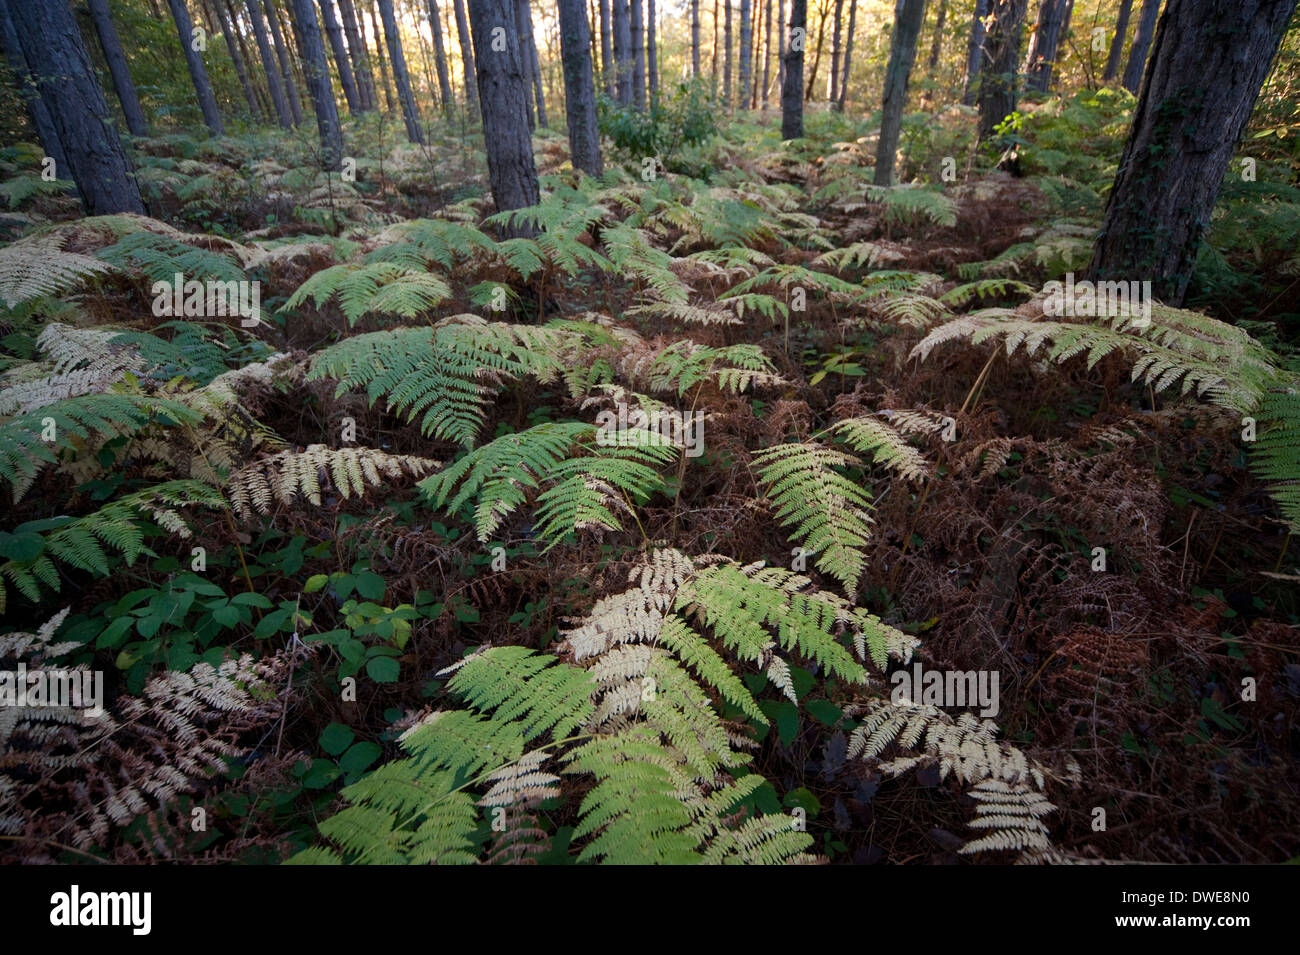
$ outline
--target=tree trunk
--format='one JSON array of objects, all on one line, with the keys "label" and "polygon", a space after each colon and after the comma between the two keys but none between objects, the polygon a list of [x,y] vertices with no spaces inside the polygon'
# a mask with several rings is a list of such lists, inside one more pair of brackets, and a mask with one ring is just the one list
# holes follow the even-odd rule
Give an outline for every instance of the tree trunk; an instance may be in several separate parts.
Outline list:
[{"label": "tree trunk", "polygon": [[902,118],[907,98],[907,90],[925,13],[925,0],[897,0],[889,61],[884,82],[882,122],[877,151],[874,181],[877,186],[892,186],[895,159],[900,135]]},{"label": "tree trunk", "polygon": [[566,113],[572,162],[575,168],[598,177],[603,171],[596,114],[594,80],[591,58],[591,39],[586,9],[583,0],[558,0],[559,30],[564,77]]},{"label": "tree trunk", "polygon": [[850,0],[850,8],[847,39],[845,47],[839,95],[837,106],[838,110],[843,112],[845,105],[850,74],[851,60],[854,44],[854,35],[856,27],[857,0]]},{"label": "tree trunk", "polygon": [[344,42],[343,32],[333,6],[333,0],[319,0],[323,24],[338,71],[340,82],[349,111],[354,115],[362,110],[361,100]]},{"label": "tree trunk", "polygon": [[655,102],[658,96],[660,76],[659,72],[656,0],[647,0],[646,41],[647,71],[647,78],[650,101]]},{"label": "tree trunk", "polygon": [[785,73],[782,88],[782,140],[803,138],[803,63],[806,38],[806,0],[791,0],[789,24],[789,40],[783,60]]},{"label": "tree trunk", "polygon": [[300,98],[291,60],[286,46],[273,0],[262,0],[263,6],[279,66],[293,121],[294,126],[301,125],[303,118]]},{"label": "tree trunk", "polygon": [[928,64],[929,71],[933,72],[937,67],[942,50],[943,32],[946,24],[947,8],[947,0],[940,0],[940,4],[938,9]]},{"label": "tree trunk", "polygon": [[379,64],[384,87],[386,108],[390,113],[395,107],[395,100],[388,70],[387,61],[383,51],[384,42],[375,6],[372,3],[369,10],[372,30],[375,39],[376,56]]},{"label": "tree trunk", "polygon": [[473,109],[477,108],[478,102],[478,97],[475,62],[465,7],[464,0],[454,0],[454,10],[457,27],[457,34],[463,62],[467,104]]},{"label": "tree trunk", "polygon": [[27,74],[32,78],[46,119],[49,141],[41,143],[55,163],[55,176],[74,180],[88,214],[93,216],[125,212],[145,214],[145,207],[118,134],[112,125],[109,108],[97,81],[79,29],[66,0],[5,0],[6,21],[7,47],[16,40],[17,47],[11,57],[19,56]]},{"label": "tree trunk", "polygon": [[[220,27],[239,82],[254,121],[260,123],[263,118],[262,108],[256,92],[251,82],[241,47],[240,41],[231,16],[220,0],[212,0],[213,11]],[[107,11],[106,0],[90,0],[92,6],[96,3],[104,4]]]},{"label": "tree trunk", "polygon": [[1059,46],[1073,6],[1073,0],[1042,0],[1030,44],[1025,69],[1028,87],[1045,93],[1049,90]]},{"label": "tree trunk", "polygon": [[632,48],[632,67],[633,71],[632,82],[633,102],[636,109],[644,110],[646,103],[646,75],[643,6],[641,0],[630,0],[629,8],[630,18],[630,32]]},{"label": "tree trunk", "polygon": [[972,18],[972,26],[968,48],[966,82],[963,100],[964,105],[974,105],[976,98],[986,36],[985,32],[984,21],[988,14],[992,0],[976,0]]},{"label": "tree trunk", "polygon": [[783,97],[786,73],[785,64],[787,45],[787,31],[785,19],[785,0],[776,0],[778,21],[777,33],[778,41],[778,81]]},{"label": "tree trunk", "polygon": [[1018,102],[1020,40],[1029,0],[992,0],[990,14],[993,19],[986,38],[980,78],[979,99],[979,138],[981,142],[993,135],[996,126],[1015,111]]},{"label": "tree trunk", "polygon": [[1116,27],[1116,31],[1111,43],[1103,78],[1107,82],[1113,80],[1118,74],[1123,52],[1131,10],[1133,0],[1121,0]]},{"label": "tree trunk", "polygon": [[[499,212],[529,207],[539,203],[540,192],[525,114],[528,100],[527,79],[518,40],[513,0],[471,0],[470,14],[490,183],[494,201]],[[532,235],[534,230],[522,224],[501,231],[508,235]]]},{"label": "tree trunk", "polygon": [[771,77],[772,4],[774,0],[766,0],[764,7],[764,43],[761,102],[762,109],[767,110]]},{"label": "tree trunk", "polygon": [[546,110],[539,55],[531,15],[531,8],[529,0],[519,0],[525,44],[521,51],[528,57],[528,67],[531,77],[536,104],[537,124],[544,129],[549,126]]},{"label": "tree trunk", "polygon": [[1170,0],[1160,22],[1142,90],[1089,269],[1090,280],[1151,280],[1155,298],[1170,305],[1181,306],[1225,175],[1298,0]]},{"label": "tree trunk", "polygon": [[740,0],[739,15],[740,26],[739,49],[739,103],[741,109],[748,109],[750,96],[751,72],[752,67],[750,50],[751,36],[751,7],[750,0]]},{"label": "tree trunk", "polygon": [[1150,49],[1160,5],[1160,0],[1143,0],[1136,31],[1122,82],[1123,87],[1137,96],[1139,88],[1148,53]]},{"label": "tree trunk", "polygon": [[291,129],[294,124],[293,116],[284,89],[281,75],[277,67],[258,0],[246,0],[246,7],[267,78],[268,87],[280,126],[285,129]]},{"label": "tree trunk", "polygon": [[700,74],[700,33],[699,0],[691,0],[690,6],[691,10],[691,50],[692,76],[698,78]]},{"label": "tree trunk", "polygon": [[412,91],[397,24],[394,14],[392,0],[377,0],[380,16],[382,20],[389,61],[392,66],[392,75],[402,113],[407,135],[410,142],[423,145],[424,140]]},{"label": "tree trunk", "polygon": [[722,0],[724,11],[724,21],[725,25],[724,36],[723,85],[723,100],[724,106],[729,112],[732,106],[732,74],[733,70],[732,47],[732,0]]},{"label": "tree trunk", "polygon": [[233,0],[218,0],[220,10],[224,11],[224,15],[231,25],[234,37],[238,45],[252,89],[258,101],[258,114],[263,122],[268,117],[274,118],[274,109],[267,87],[262,81],[261,75],[257,70],[253,52],[246,38],[251,34],[251,28],[247,29],[240,19],[244,16],[242,8]]},{"label": "tree trunk", "polygon": [[613,29],[611,17],[610,0],[599,0],[601,64],[602,85],[607,96],[614,97],[616,93],[615,85],[616,67],[613,56]]},{"label": "tree trunk", "polygon": [[[133,136],[147,136],[147,126],[121,44],[109,11],[107,0],[87,0],[100,42],[129,131]],[[247,86],[247,78],[240,68],[240,80]]]},{"label": "tree trunk", "polygon": [[343,152],[340,122],[334,98],[328,63],[319,25],[312,0],[290,0],[292,18],[299,30],[300,46],[307,89],[316,116],[321,148],[320,164],[323,169],[336,171],[340,168]]},{"label": "tree trunk", "polygon": [[428,0],[429,20],[433,40],[435,64],[441,100],[444,111],[450,111],[453,104],[453,98],[437,0]]},{"label": "tree trunk", "polygon": [[71,174],[67,158],[50,112],[32,75],[6,3],[13,0],[0,0],[0,39],[3,43],[4,52],[13,74],[18,93],[25,105],[40,145],[47,156],[54,160],[56,176]]},{"label": "tree trunk", "polygon": [[620,105],[629,106],[632,102],[633,73],[632,68],[632,37],[628,0],[612,0],[613,40],[613,52],[615,63],[615,98]]},{"label": "tree trunk", "polygon": [[224,136],[224,129],[200,51],[194,48],[195,37],[191,19],[183,0],[168,0],[169,5],[205,124],[213,136]]},{"label": "tree trunk", "polygon": [[832,34],[831,67],[829,81],[829,91],[828,98],[830,103],[836,104],[838,100],[839,73],[842,41],[841,32],[842,8],[843,0],[834,0],[834,20]]},{"label": "tree trunk", "polygon": [[338,0],[339,12],[351,60],[362,111],[369,111],[377,109],[378,105],[373,75],[369,65],[369,53],[355,7],[352,0]]}]

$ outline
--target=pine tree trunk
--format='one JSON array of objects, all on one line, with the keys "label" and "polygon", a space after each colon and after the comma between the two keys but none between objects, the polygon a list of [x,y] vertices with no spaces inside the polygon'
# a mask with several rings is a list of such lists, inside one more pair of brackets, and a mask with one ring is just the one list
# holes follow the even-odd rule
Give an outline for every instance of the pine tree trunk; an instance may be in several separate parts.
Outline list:
[{"label": "pine tree trunk", "polygon": [[783,59],[784,75],[782,90],[782,140],[803,138],[803,70],[804,48],[806,44],[806,0],[791,0],[789,23],[789,37]]},{"label": "pine tree trunk", "polygon": [[16,40],[17,48],[10,58],[19,56],[35,86],[35,93],[43,109],[50,139],[42,144],[55,163],[55,176],[75,181],[88,215],[102,215],[125,212],[144,214],[146,210],[120,138],[111,121],[109,108],[97,81],[77,23],[66,0],[5,0],[7,47]]},{"label": "pine tree trunk", "polygon": [[303,118],[300,96],[291,61],[280,26],[278,14],[274,5],[274,0],[262,0],[263,6],[277,59],[294,126],[301,125]]},{"label": "pine tree trunk", "polygon": [[227,20],[231,23],[234,37],[239,47],[252,89],[258,101],[258,114],[263,122],[269,117],[275,118],[274,107],[261,74],[257,71],[255,58],[247,39],[251,32],[251,28],[246,29],[242,19],[245,14],[235,0],[217,0]]},{"label": "pine tree trunk", "polygon": [[613,29],[611,17],[610,0],[599,0],[601,63],[602,82],[606,95],[614,97],[616,93],[615,82],[617,71],[613,56]]},{"label": "pine tree trunk", "polygon": [[[147,136],[147,126],[121,44],[109,10],[107,0],[88,0],[88,4],[129,132],[136,136]],[[247,80],[241,69],[240,78],[246,84]]]},{"label": "pine tree trunk", "polygon": [[1107,82],[1113,80],[1118,74],[1123,52],[1131,10],[1133,0],[1121,0],[1116,27],[1116,31],[1111,43],[1103,78]]},{"label": "pine tree trunk", "polygon": [[632,48],[633,88],[633,102],[636,109],[644,110],[646,103],[646,75],[643,6],[641,0],[630,0],[629,8],[630,18],[630,32]]},{"label": "pine tree trunk", "polygon": [[785,64],[787,48],[787,30],[785,18],[785,0],[776,0],[778,21],[777,33],[778,41],[778,56],[777,60],[778,70],[778,83],[784,97],[784,90],[786,73]]},{"label": "pine tree trunk", "polygon": [[724,11],[724,21],[725,25],[724,38],[723,86],[723,100],[724,106],[729,112],[732,106],[732,0],[722,0]]},{"label": "pine tree trunk", "polygon": [[428,0],[429,18],[434,47],[435,65],[442,105],[445,111],[450,111],[453,104],[453,98],[437,0]]},{"label": "pine tree trunk", "polygon": [[525,107],[529,133],[533,133],[536,129],[535,100],[533,89],[531,59],[525,32],[525,23],[531,28],[531,19],[521,7],[527,4],[527,0],[514,0],[513,11],[517,45],[519,50],[520,64],[525,81]]},{"label": "pine tree trunk", "polygon": [[751,13],[750,0],[740,0],[739,13],[740,26],[739,49],[739,104],[741,109],[748,109],[750,96],[751,70],[750,48],[751,36]]},{"label": "pine tree trunk", "polygon": [[841,32],[842,6],[843,0],[834,0],[834,19],[832,33],[831,68],[829,82],[829,102],[833,104],[838,103],[838,93],[841,50]]},{"label": "pine tree trunk", "polygon": [[613,53],[616,67],[615,88],[615,98],[620,105],[627,106],[632,104],[633,75],[632,64],[632,36],[628,0],[612,0],[613,42]]},{"label": "pine tree trunk", "polygon": [[392,66],[392,75],[402,113],[407,135],[410,142],[423,145],[424,139],[420,125],[419,117],[410,84],[409,76],[401,43],[401,39],[394,13],[392,0],[377,0],[388,52],[388,59]]},{"label": "pine tree trunk", "polygon": [[1044,93],[1048,91],[1051,85],[1053,71],[1061,39],[1070,16],[1073,0],[1042,0],[1030,44],[1025,68],[1027,86]]},{"label": "pine tree trunk", "polygon": [[947,0],[940,0],[940,4],[937,12],[928,65],[928,69],[932,74],[937,67],[942,50],[943,32],[946,24],[947,8]]},{"label": "pine tree trunk", "polygon": [[764,48],[763,62],[761,104],[762,109],[766,110],[768,105],[771,76],[771,69],[772,11],[773,0],[766,0],[764,7]]},{"label": "pine tree trunk", "polygon": [[824,44],[827,15],[823,10],[819,22],[819,29],[816,47],[812,63],[807,80],[805,94],[805,101],[811,101],[816,85],[816,79],[819,69]]},{"label": "pine tree trunk", "polygon": [[472,110],[477,109],[478,101],[478,95],[475,62],[473,50],[465,7],[464,0],[454,0],[454,10],[457,27],[457,33],[463,64],[467,104]]},{"label": "pine tree trunk", "polygon": [[700,74],[700,21],[699,0],[691,0],[691,50],[692,76],[698,78]]},{"label": "pine tree trunk", "polygon": [[647,78],[650,101],[655,102],[658,96],[660,76],[659,71],[656,0],[647,0],[646,41],[647,69]]},{"label": "pine tree trunk", "polygon": [[1122,85],[1131,93],[1137,95],[1154,33],[1161,0],[1143,0],[1136,30],[1128,62],[1123,76]]},{"label": "pine tree trunk", "polygon": [[169,5],[205,124],[213,136],[224,136],[224,129],[212,89],[200,51],[193,48],[195,40],[191,18],[183,0],[168,0]]},{"label": "pine tree trunk", "polygon": [[854,45],[854,37],[856,26],[857,0],[850,0],[850,8],[847,37],[844,54],[838,102],[837,107],[839,111],[843,112],[845,105],[850,74],[851,61]]},{"label": "pine tree trunk", "polygon": [[575,168],[597,177],[603,172],[596,112],[594,80],[591,58],[591,40],[586,8],[582,0],[558,0],[559,29],[564,77],[566,113],[572,162]]},{"label": "pine tree trunk", "polygon": [[968,46],[966,80],[963,102],[966,105],[973,105],[976,101],[984,49],[986,39],[984,21],[988,14],[992,0],[976,0],[972,18],[972,27]]},{"label": "pine tree trunk", "polygon": [[320,28],[312,0],[290,0],[292,18],[298,29],[307,91],[316,116],[321,148],[320,164],[323,169],[337,171],[340,167],[343,153],[341,128]]},{"label": "pine tree trunk", "polygon": [[[260,123],[263,118],[261,104],[250,79],[241,47],[232,19],[220,0],[212,0],[213,12],[220,27],[239,82],[254,121]],[[91,4],[97,3],[106,4],[106,0],[90,0]]]},{"label": "pine tree trunk", "polygon": [[1160,22],[1142,90],[1089,270],[1090,280],[1151,280],[1156,299],[1177,307],[1182,304],[1222,183],[1298,0],[1169,0]]},{"label": "pine tree trunk", "polygon": [[354,115],[362,110],[361,100],[344,42],[343,31],[333,7],[333,0],[319,0],[322,21],[337,68],[340,82],[349,111]]},{"label": "pine tree trunk", "polygon": [[373,75],[369,65],[369,54],[362,29],[352,0],[338,0],[339,12],[351,60],[362,111],[376,110],[378,105]]},{"label": "pine tree trunk", "polygon": [[70,168],[53,120],[31,72],[6,3],[14,0],[0,0],[0,40],[13,75],[18,94],[26,107],[35,133],[46,155],[54,160],[57,175],[70,176]]},{"label": "pine tree trunk", "polygon": [[979,138],[981,142],[992,136],[996,126],[1015,111],[1018,102],[1020,41],[1027,10],[1028,0],[992,0],[990,13],[993,18],[986,40],[980,76],[979,99]]},{"label": "pine tree trunk", "polygon": [[[498,213],[537,205],[540,195],[537,174],[525,117],[528,97],[528,81],[519,46],[513,0],[472,0],[469,7],[491,190]],[[531,236],[534,230],[522,224],[501,231],[506,235]]]},{"label": "pine tree trunk", "polygon": [[294,124],[293,117],[283,85],[283,81],[272,50],[258,0],[246,0],[246,7],[267,79],[268,87],[280,126],[285,129],[291,129]]},{"label": "pine tree trunk", "polygon": [[889,61],[884,81],[882,122],[877,151],[874,181],[876,186],[889,186],[893,184],[893,174],[908,86],[925,13],[925,0],[897,0]]},{"label": "pine tree trunk", "polygon": [[537,124],[542,128],[548,128],[548,124],[539,55],[531,15],[531,8],[528,0],[519,0],[526,29],[526,44],[522,51],[528,56],[528,67],[531,77],[536,105]]},{"label": "pine tree trunk", "polygon": [[386,58],[383,51],[384,45],[383,35],[380,28],[379,18],[373,2],[369,9],[372,31],[375,38],[376,53],[384,86],[386,109],[389,113],[396,108],[396,101],[393,91]]}]

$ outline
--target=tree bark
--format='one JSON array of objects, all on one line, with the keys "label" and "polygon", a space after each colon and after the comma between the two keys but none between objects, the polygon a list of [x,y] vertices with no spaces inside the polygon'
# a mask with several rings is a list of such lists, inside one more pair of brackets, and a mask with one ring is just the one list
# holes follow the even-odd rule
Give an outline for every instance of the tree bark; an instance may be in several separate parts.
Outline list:
[{"label": "tree bark", "polygon": [[[88,4],[129,132],[136,136],[147,136],[147,125],[117,32],[111,18],[107,0],[88,0]],[[240,68],[240,79],[247,86],[247,77]]]},{"label": "tree bark", "polygon": [[842,5],[844,0],[834,0],[834,19],[832,33],[831,68],[830,73],[828,98],[830,103],[834,104],[838,103],[838,88],[840,76],[841,38]]},{"label": "tree bark", "polygon": [[771,77],[772,4],[774,0],[765,0],[764,7],[764,47],[763,62],[761,104],[762,109],[767,110]]},{"label": "tree bark", "polygon": [[636,109],[644,110],[646,103],[646,74],[643,5],[641,0],[630,0],[629,6],[630,22],[630,33],[632,48],[632,82],[633,102]]},{"label": "tree bark", "polygon": [[389,61],[392,66],[392,75],[402,113],[407,135],[410,142],[423,145],[424,139],[420,125],[419,116],[411,89],[409,77],[393,7],[392,0],[377,0],[380,16],[382,20]]},{"label": "tree bark", "polygon": [[854,45],[854,35],[856,27],[857,0],[850,0],[850,8],[847,39],[845,47],[837,109],[842,113],[845,106],[850,75],[851,61]]},{"label": "tree bark", "polygon": [[[390,112],[395,109],[396,103],[388,70],[387,60],[383,52],[384,42],[383,35],[380,28],[379,18],[375,7],[372,3],[369,9],[371,28],[375,38],[376,57],[379,63],[381,75],[384,86],[386,110]],[[364,4],[365,0],[359,0]]]},{"label": "tree bark", "polygon": [[338,0],[339,12],[351,60],[362,111],[376,110],[378,106],[373,75],[369,65],[369,53],[353,0]]},{"label": "tree bark", "polygon": [[1181,306],[1225,175],[1298,0],[1170,0],[1161,19],[1129,135],[1126,142],[1089,271],[1090,280],[1151,280],[1154,297],[1173,306]]},{"label": "tree bark", "polygon": [[1139,93],[1139,88],[1155,28],[1161,0],[1143,0],[1136,31],[1122,82],[1124,88],[1135,95]]},{"label": "tree bark", "polygon": [[464,0],[454,0],[454,10],[457,27],[457,33],[463,64],[467,104],[472,109],[476,109],[478,104],[478,95],[475,63],[473,50],[465,7]]},{"label": "tree bark", "polygon": [[523,22],[526,27],[525,36],[526,44],[522,51],[528,56],[528,66],[531,76],[536,105],[537,122],[540,127],[545,128],[549,126],[546,109],[539,55],[531,15],[529,0],[520,0]]},{"label": "tree bark", "polygon": [[441,100],[444,111],[450,111],[453,104],[453,98],[437,0],[428,0],[429,21],[433,40],[435,64]]},{"label": "tree bark", "polygon": [[183,0],[168,0],[169,5],[205,124],[213,136],[224,136],[224,129],[200,51],[194,49],[194,36],[192,22]]},{"label": "tree bark", "polygon": [[246,7],[267,79],[268,87],[280,126],[285,129],[291,129],[294,124],[293,115],[283,85],[282,77],[275,60],[258,0],[246,0]]},{"label": "tree bark", "polygon": [[741,109],[749,109],[751,75],[752,69],[750,45],[751,41],[751,7],[750,0],[740,0],[739,15],[740,26],[739,49],[739,103]]},{"label": "tree bark", "polygon": [[[473,0],[469,7],[491,190],[498,212],[529,207],[539,203],[540,190],[525,116],[528,96],[527,79],[519,46],[513,0]],[[508,235],[532,235],[534,230],[522,224],[502,231]]]},{"label": "tree bark", "polygon": [[996,126],[1015,111],[1018,102],[1020,40],[1029,0],[992,0],[990,14],[993,19],[986,40],[980,76],[979,101],[979,138],[982,142],[993,135]]},{"label": "tree bark", "polygon": [[893,182],[893,173],[910,75],[925,14],[925,0],[897,0],[889,61],[884,81],[882,122],[877,151],[874,181],[876,186],[890,186]]},{"label": "tree bark", "polygon": [[55,161],[56,175],[69,174],[70,167],[51,114],[43,99],[36,81],[31,72],[12,19],[6,5],[7,0],[0,0],[0,38],[16,84],[19,96],[23,100],[39,142],[46,155]]},{"label": "tree bark", "polygon": [[341,128],[320,28],[312,0],[290,0],[293,20],[299,28],[300,44],[307,89],[316,116],[321,148],[321,167],[335,172],[340,168],[343,152]]},{"label": "tree bark", "polygon": [[1107,82],[1112,80],[1118,75],[1123,53],[1133,0],[1121,0],[1116,26],[1116,30],[1110,46],[1106,65],[1102,79]]},{"label": "tree bark", "polygon": [[292,62],[287,49],[279,22],[279,17],[272,0],[262,0],[263,6],[280,70],[293,121],[294,126],[301,125],[303,118],[301,103]]},{"label": "tree bark", "polygon": [[338,71],[340,82],[349,111],[355,115],[362,109],[360,96],[344,42],[343,31],[333,7],[333,0],[319,0],[322,21]]},{"label": "tree bark", "polygon": [[621,105],[631,105],[632,101],[633,76],[632,63],[632,37],[628,0],[612,0],[613,42],[613,52],[615,63],[615,99]]},{"label": "tree bark", "polygon": [[613,30],[611,18],[610,0],[599,0],[600,37],[601,55],[601,67],[602,85],[607,96],[614,97],[616,93],[615,85],[616,71],[613,55]]},{"label": "tree bark", "polygon": [[603,173],[596,113],[594,79],[591,57],[591,38],[586,9],[583,0],[558,0],[559,29],[565,89],[565,103],[571,156],[574,167],[595,177]]},{"label": "tree bark", "polygon": [[803,63],[806,38],[806,0],[791,0],[789,23],[789,39],[783,59],[785,73],[782,88],[782,140],[788,140],[803,137]]},{"label": "tree bark", "polygon": [[16,42],[17,48],[10,58],[18,56],[32,80],[46,118],[49,141],[41,143],[55,163],[55,176],[74,180],[89,216],[126,212],[144,214],[146,210],[121,141],[111,122],[109,108],[97,81],[77,23],[66,0],[4,0],[7,41],[6,47]]},{"label": "tree bark", "polygon": [[1073,0],[1042,0],[1030,44],[1025,69],[1028,87],[1045,93],[1050,89],[1053,72],[1061,40],[1070,17]]},{"label": "tree bark", "polygon": [[274,107],[270,98],[268,89],[257,69],[253,51],[248,42],[248,38],[251,34],[251,27],[246,29],[242,19],[245,13],[235,0],[217,0],[221,9],[232,27],[234,37],[239,47],[251,87],[259,103],[258,114],[264,122],[268,116],[274,118]]},{"label": "tree bark", "polygon": [[724,11],[724,48],[723,71],[723,100],[725,108],[730,111],[732,104],[732,75],[733,71],[732,36],[732,0],[722,0]]},{"label": "tree bark", "polygon": [[700,33],[699,0],[691,0],[690,4],[691,14],[691,50],[692,76],[698,78],[700,74]]},{"label": "tree bark", "polygon": [[963,99],[964,105],[974,105],[976,98],[986,36],[984,21],[988,14],[992,0],[976,0],[972,18],[972,27],[968,46],[966,83]]},{"label": "tree bark", "polygon": [[660,76],[659,71],[656,0],[647,0],[646,39],[647,79],[650,101],[655,102],[658,96]]},{"label": "tree bark", "polygon": [[777,33],[778,41],[778,83],[784,96],[784,89],[786,73],[785,64],[787,45],[787,34],[784,0],[776,0],[778,21]]},{"label": "tree bark", "polygon": [[810,101],[815,90],[817,73],[818,73],[824,44],[827,15],[826,10],[820,10],[819,29],[816,47],[806,86],[805,99]]}]

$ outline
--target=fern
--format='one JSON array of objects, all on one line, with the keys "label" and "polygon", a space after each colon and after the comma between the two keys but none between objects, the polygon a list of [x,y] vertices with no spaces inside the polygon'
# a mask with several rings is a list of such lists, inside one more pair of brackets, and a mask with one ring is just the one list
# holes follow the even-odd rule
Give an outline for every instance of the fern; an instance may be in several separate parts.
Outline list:
[{"label": "fern", "polygon": [[370,487],[385,487],[390,479],[399,479],[405,476],[421,477],[438,467],[438,462],[409,455],[391,455],[375,449],[363,448],[332,449],[322,445],[310,445],[302,452],[284,451],[258,461],[229,475],[227,489],[233,509],[242,517],[247,518],[255,512],[269,514],[274,502],[291,506],[300,494],[313,504],[320,506],[322,478],[327,476],[334,488],[344,499],[364,495]]},{"label": "fern", "polygon": [[368,264],[344,264],[332,266],[316,272],[294,291],[283,307],[283,312],[296,309],[309,299],[318,307],[336,297],[349,326],[355,326],[360,319],[368,315],[397,315],[408,319],[420,316],[451,297],[451,289],[445,280],[433,273],[406,267],[387,260]]},{"label": "fern", "polygon": [[187,244],[170,235],[162,235],[149,231],[137,231],[125,236],[115,243],[100,250],[98,258],[126,272],[140,271],[151,282],[173,282],[177,273],[183,275],[185,280],[246,281],[246,275],[232,260],[224,255]]},{"label": "fern", "polygon": [[108,265],[89,256],[63,251],[44,237],[13,243],[0,249],[0,298],[6,307],[12,309],[21,304],[72,290],[90,278],[110,272]]},{"label": "fern", "polygon": [[1252,449],[1252,468],[1264,480],[1270,482],[1269,491],[1293,531],[1300,531],[1300,393],[1293,382],[1291,387],[1272,391],[1264,397],[1256,412],[1259,420],[1257,440]]}]

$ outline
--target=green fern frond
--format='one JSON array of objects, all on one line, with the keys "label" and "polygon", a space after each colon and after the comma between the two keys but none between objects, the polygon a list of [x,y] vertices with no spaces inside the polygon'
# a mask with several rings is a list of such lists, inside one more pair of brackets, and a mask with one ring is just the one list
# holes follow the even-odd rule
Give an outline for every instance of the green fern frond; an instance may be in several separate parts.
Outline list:
[{"label": "green fern frond", "polygon": [[422,315],[451,297],[451,288],[444,279],[428,271],[410,269],[389,261],[380,261],[367,264],[348,263],[332,266],[316,272],[294,291],[283,307],[283,312],[296,309],[309,299],[319,308],[332,298],[337,298],[349,326],[353,326],[363,317],[369,315],[396,315],[410,319]]}]

